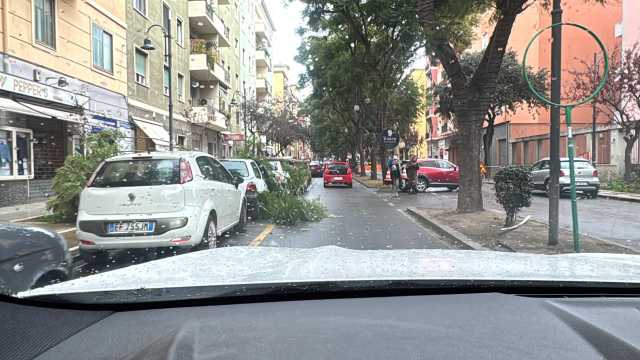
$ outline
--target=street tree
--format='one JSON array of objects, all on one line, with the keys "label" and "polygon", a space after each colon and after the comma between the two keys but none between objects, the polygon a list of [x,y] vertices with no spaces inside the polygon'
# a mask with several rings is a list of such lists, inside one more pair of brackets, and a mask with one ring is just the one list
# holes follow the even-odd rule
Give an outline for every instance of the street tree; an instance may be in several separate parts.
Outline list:
[{"label": "street tree", "polygon": [[[306,80],[311,81],[314,87],[320,90],[320,94],[335,91],[336,87],[324,84],[337,77],[348,78],[352,80],[347,88],[350,96],[341,96],[350,102],[350,106],[346,106],[340,110],[345,118],[352,118],[356,124],[355,129],[356,140],[362,153],[362,139],[368,138],[366,128],[373,128],[373,132],[380,132],[383,127],[389,126],[390,106],[390,97],[400,82],[417,49],[423,45],[423,35],[415,14],[415,5],[412,1],[400,0],[381,0],[364,2],[353,0],[304,0],[307,25],[303,32],[306,40],[301,49],[299,61],[307,67]],[[347,115],[357,103],[359,106],[365,98],[372,99],[366,119],[358,113]],[[321,44],[315,50],[320,50],[331,43],[330,49],[337,50],[334,57],[328,59],[323,51],[314,51],[315,42]],[[375,152],[371,150],[372,178],[377,178]],[[386,152],[381,144],[378,147],[378,158],[384,159]],[[382,166],[383,172],[386,165],[383,160]],[[341,97],[336,94],[334,98]]]},{"label": "street tree", "polygon": [[[483,210],[480,169],[480,159],[483,125],[487,110],[496,91],[499,73],[516,18],[530,6],[536,3],[549,6],[550,0],[415,0],[415,9],[424,31],[427,43],[426,52],[439,60],[450,81],[454,102],[456,121],[460,139],[460,188],[457,207],[459,212],[471,212]],[[479,64],[471,76],[464,73],[459,59],[473,38],[473,32],[482,14],[491,14],[494,24],[492,34]],[[607,0],[593,0],[603,4]]]},{"label": "street tree", "polygon": [[[484,153],[483,159],[485,164],[490,165],[490,156],[496,118],[501,114],[512,113],[525,108],[534,112],[536,107],[544,105],[530,90],[522,74],[522,65],[518,61],[517,54],[513,51],[508,51],[505,56],[498,76],[496,90],[492,96],[485,114],[484,121],[483,147]],[[434,92],[438,102],[437,112],[444,117],[455,120],[455,114],[454,99],[450,82],[445,77],[444,81],[435,86]],[[467,78],[471,76],[482,60],[482,52],[470,52],[462,55],[460,59],[461,68]],[[547,90],[547,73],[545,69],[534,70],[528,67],[528,74],[535,88],[542,92]]]},{"label": "street tree", "polygon": [[[610,56],[610,75],[604,87],[598,96],[594,99],[597,111],[606,114],[613,123],[619,126],[624,134],[625,147],[624,174],[624,180],[628,182],[633,180],[633,174],[631,154],[634,147],[640,137],[640,44],[636,43],[632,48],[621,50],[619,48],[609,52]],[[574,78],[574,83],[570,91],[570,96],[577,99],[589,96],[602,80],[603,72],[603,64],[601,60],[594,63],[583,63],[582,71],[575,71],[571,73]]]}]

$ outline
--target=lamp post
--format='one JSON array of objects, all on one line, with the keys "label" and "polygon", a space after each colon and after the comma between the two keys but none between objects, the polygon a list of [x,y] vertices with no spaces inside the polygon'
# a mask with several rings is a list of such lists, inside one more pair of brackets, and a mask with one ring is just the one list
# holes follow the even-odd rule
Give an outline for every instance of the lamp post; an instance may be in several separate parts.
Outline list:
[{"label": "lamp post", "polygon": [[[550,177],[548,185],[549,211],[549,220],[548,245],[554,246],[558,244],[559,216],[559,185],[560,163],[560,107],[555,106],[551,108],[550,135]],[[552,29],[551,74],[551,101],[559,103],[561,98],[562,49],[562,26],[557,26]],[[563,11],[561,5],[561,0],[553,0],[552,20],[552,24],[558,24],[562,22],[562,17]]]},{"label": "lamp post", "polygon": [[[167,53],[165,54],[166,62],[169,73],[168,86],[169,90],[168,101],[169,123],[169,151],[173,151],[174,146],[173,133],[173,101],[172,78],[172,41],[171,32],[166,30],[161,24],[153,24],[147,28],[144,35],[148,35],[151,29],[155,27],[160,28],[163,33],[164,40],[167,47]],[[143,42],[143,46],[140,48],[146,51],[153,51],[156,49],[149,37],[146,37]],[[167,19],[167,28],[171,30],[171,19]]]}]

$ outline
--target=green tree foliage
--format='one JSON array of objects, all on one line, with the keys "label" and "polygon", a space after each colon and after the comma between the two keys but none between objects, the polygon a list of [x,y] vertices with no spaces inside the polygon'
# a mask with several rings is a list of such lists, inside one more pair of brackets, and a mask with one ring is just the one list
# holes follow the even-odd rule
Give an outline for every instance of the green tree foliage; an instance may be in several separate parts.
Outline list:
[{"label": "green tree foliage", "polygon": [[89,135],[86,139],[87,156],[68,156],[65,160],[64,165],[56,171],[52,186],[55,196],[49,199],[47,205],[48,209],[52,212],[54,220],[59,221],[75,221],[76,216],[79,203],[79,195],[84,188],[87,182],[100,163],[106,159],[117,155],[119,152],[118,141],[123,137],[118,131],[103,131],[98,133]]},{"label": "green tree foliage", "polygon": [[[485,115],[485,132],[483,136],[484,148],[484,163],[490,166],[490,151],[494,130],[495,120],[500,113],[514,113],[520,109],[527,108],[531,110],[538,106],[544,105],[530,90],[522,74],[522,65],[518,62],[517,55],[514,51],[508,51],[505,56],[498,77],[496,90],[491,99]],[[446,118],[455,118],[454,96],[449,82],[446,78],[434,87],[434,93],[438,100],[438,112]],[[461,66],[466,76],[470,77],[478,66],[482,58],[482,53],[476,52],[470,52],[462,55],[460,59]],[[548,75],[546,69],[535,70],[528,68],[528,74],[535,88],[542,92],[548,90],[547,81]]]},{"label": "green tree foliage", "polygon": [[515,224],[516,217],[519,211],[523,207],[528,207],[531,205],[532,187],[532,178],[529,170],[522,167],[506,167],[498,171],[494,177],[496,197],[497,202],[502,205],[506,213],[505,226],[509,227]]}]

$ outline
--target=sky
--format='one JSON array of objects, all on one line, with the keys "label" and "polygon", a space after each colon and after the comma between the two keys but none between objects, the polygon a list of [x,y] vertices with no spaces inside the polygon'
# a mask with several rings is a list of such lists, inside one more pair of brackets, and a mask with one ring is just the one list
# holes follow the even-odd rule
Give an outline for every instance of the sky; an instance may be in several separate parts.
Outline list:
[{"label": "sky", "polygon": [[304,66],[296,62],[295,58],[298,48],[301,43],[301,37],[296,33],[296,29],[304,24],[304,19],[302,15],[305,5],[298,1],[278,0],[266,0],[269,10],[276,29],[272,43],[273,64],[285,64],[290,66],[289,79],[289,83],[297,83],[299,74],[304,72]]}]

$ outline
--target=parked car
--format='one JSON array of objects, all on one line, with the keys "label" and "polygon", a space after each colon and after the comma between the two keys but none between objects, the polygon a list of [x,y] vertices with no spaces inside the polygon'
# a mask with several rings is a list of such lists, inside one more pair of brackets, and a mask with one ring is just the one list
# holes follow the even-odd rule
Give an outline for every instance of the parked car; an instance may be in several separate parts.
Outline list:
[{"label": "parked car", "polygon": [[[589,197],[596,198],[598,195],[600,187],[600,181],[598,176],[598,172],[593,166],[589,160],[582,158],[575,158],[576,189]],[[549,192],[550,165],[550,161],[548,157],[535,163],[531,168],[531,172],[534,189]],[[570,191],[570,179],[569,158],[561,158],[561,167],[559,183],[561,193]]]},{"label": "parked car", "polygon": [[424,160],[418,160],[419,166],[417,177],[417,182],[416,186],[418,191],[425,192],[430,187],[445,187],[451,191],[456,190],[459,186],[459,171],[458,166],[446,160],[440,159],[426,159]]},{"label": "parked car", "polygon": [[7,224],[0,224],[0,294],[12,294],[22,291],[70,279],[72,272],[72,260],[65,240],[58,234],[52,231],[36,227]]},{"label": "parked car", "polygon": [[264,176],[255,161],[248,159],[229,159],[220,161],[232,175],[241,177],[245,181],[239,186],[245,188],[245,194],[247,201],[247,208],[250,215],[255,220],[259,214],[258,194],[268,191],[267,185],[264,179]]},{"label": "parked car", "polygon": [[106,258],[108,250],[132,248],[189,247],[207,248],[217,246],[217,237],[232,228],[243,229],[247,220],[247,204],[244,187],[238,187],[245,179],[232,176],[221,163],[209,155],[201,152],[185,152],[179,151],[138,154],[113,157],[102,163],[91,178],[80,196],[77,225],[80,255],[88,262]]},{"label": "parked car", "polygon": [[327,165],[323,177],[324,183],[324,187],[328,187],[330,185],[345,185],[348,187],[352,187],[352,171],[347,162],[334,162]]},{"label": "parked car", "polygon": [[322,177],[323,173],[323,168],[319,161],[311,161],[309,164],[311,172],[312,177]]}]

